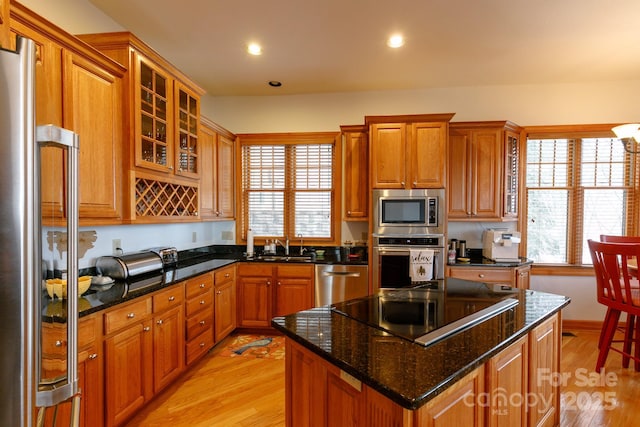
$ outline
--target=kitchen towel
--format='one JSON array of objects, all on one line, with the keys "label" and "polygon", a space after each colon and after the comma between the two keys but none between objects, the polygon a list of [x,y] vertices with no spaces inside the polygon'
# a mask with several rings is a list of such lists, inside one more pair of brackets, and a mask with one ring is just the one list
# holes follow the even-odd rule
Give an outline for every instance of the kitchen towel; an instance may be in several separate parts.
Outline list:
[{"label": "kitchen towel", "polygon": [[433,277],[433,263],[434,251],[429,249],[411,249],[409,254],[410,258],[409,267],[409,273],[412,283],[417,282],[422,282],[431,280]]}]

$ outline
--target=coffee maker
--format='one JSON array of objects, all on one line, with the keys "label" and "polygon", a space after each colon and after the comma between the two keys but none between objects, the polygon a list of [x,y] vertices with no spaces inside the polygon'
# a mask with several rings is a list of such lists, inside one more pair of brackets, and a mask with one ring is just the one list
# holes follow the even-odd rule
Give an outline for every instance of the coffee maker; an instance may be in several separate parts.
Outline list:
[{"label": "coffee maker", "polygon": [[497,262],[516,262],[520,261],[519,254],[519,246],[521,239],[520,231],[511,231],[503,229],[490,229],[484,231],[483,240],[483,256]]}]

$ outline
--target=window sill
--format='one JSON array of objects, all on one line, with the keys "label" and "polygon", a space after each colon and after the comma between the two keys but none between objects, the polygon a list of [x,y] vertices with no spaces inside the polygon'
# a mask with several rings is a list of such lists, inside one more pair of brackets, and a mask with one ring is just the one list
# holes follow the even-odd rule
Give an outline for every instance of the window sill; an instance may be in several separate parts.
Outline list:
[{"label": "window sill", "polygon": [[532,265],[531,274],[534,275],[565,276],[594,276],[593,266],[560,265],[548,264],[534,264]]}]

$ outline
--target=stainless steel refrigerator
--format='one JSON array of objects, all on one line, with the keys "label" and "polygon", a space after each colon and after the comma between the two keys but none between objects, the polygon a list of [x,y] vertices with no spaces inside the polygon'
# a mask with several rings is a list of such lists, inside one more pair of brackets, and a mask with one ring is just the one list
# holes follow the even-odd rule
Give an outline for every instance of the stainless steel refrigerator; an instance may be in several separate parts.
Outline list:
[{"label": "stainless steel refrigerator", "polygon": [[[77,425],[79,416],[79,395],[77,379],[77,290],[78,274],[77,245],[78,201],[77,196],[78,136],[69,131],[49,125],[35,126],[35,49],[32,41],[18,37],[16,52],[0,49],[0,334],[0,426],[22,426],[43,425],[46,407],[51,414],[58,404],[70,400],[72,409],[70,422]],[[66,328],[66,339],[59,339],[52,345],[67,349],[55,371],[48,368],[51,364],[41,347],[48,329],[43,327],[45,306],[51,301],[43,286],[46,278],[54,274],[43,261],[53,260],[54,250],[60,258],[57,271],[66,271],[68,287],[66,299],[58,301],[65,315],[56,317],[56,327]],[[64,209],[56,219],[43,218],[41,190],[42,186],[60,185]],[[63,182],[55,182],[58,178],[46,177],[42,172],[57,167],[63,167]],[[51,150],[58,150],[59,162],[47,168],[42,159],[55,158]],[[62,239],[54,245],[46,244],[49,235],[65,236],[66,244]],[[43,150],[49,150],[47,156],[42,156]]]}]

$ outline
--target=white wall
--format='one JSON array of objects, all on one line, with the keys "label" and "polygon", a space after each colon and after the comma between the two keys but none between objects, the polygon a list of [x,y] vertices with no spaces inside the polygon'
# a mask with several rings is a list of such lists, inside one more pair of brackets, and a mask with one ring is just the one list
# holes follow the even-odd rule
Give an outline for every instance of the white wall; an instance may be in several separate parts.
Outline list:
[{"label": "white wall", "polygon": [[[523,126],[534,125],[635,122],[640,120],[637,103],[640,98],[640,80],[624,82],[603,82],[587,84],[569,84],[436,88],[407,91],[320,94],[314,95],[252,97],[215,97],[205,96],[202,100],[202,114],[235,133],[325,131],[338,130],[341,124],[362,124],[365,115],[444,113],[456,113],[453,121],[498,120],[511,120]],[[81,267],[91,265],[97,256],[111,253],[112,239],[121,239],[126,252],[161,245],[172,245],[181,249],[215,243],[226,243],[220,238],[222,231],[233,231],[233,222],[222,223],[97,227],[98,237],[94,248],[80,261]],[[71,33],[118,31],[124,29],[96,8],[88,0],[22,0],[23,4]],[[595,301],[595,284],[593,278],[532,276],[532,288],[570,296],[573,301],[564,311],[565,318],[577,320],[602,320],[603,310]],[[487,225],[476,224],[466,225],[450,225],[450,233],[466,237],[470,247],[476,246],[475,241]],[[343,223],[343,240],[359,240],[366,226]],[[194,244],[191,240],[193,231],[203,238]]]}]

